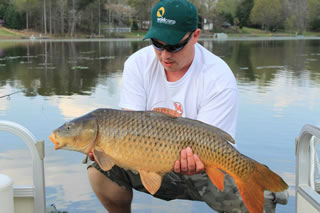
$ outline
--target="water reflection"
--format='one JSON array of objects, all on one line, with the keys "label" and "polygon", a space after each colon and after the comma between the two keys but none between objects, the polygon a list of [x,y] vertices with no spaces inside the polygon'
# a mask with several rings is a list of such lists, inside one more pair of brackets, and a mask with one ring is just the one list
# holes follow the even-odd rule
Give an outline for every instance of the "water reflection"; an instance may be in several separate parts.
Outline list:
[{"label": "water reflection", "polygon": [[137,43],[123,42],[81,42],[77,43],[73,42],[47,42],[43,43],[30,43],[3,49],[2,51],[5,56],[1,58],[2,63],[6,65],[1,69],[0,81],[0,85],[5,85],[8,81],[13,88],[23,88],[26,96],[34,96],[39,94],[43,96],[60,95],[71,95],[75,94],[84,95],[90,95],[101,82],[100,81],[116,73],[121,74],[123,67],[123,62],[132,52],[141,47],[142,42]]},{"label": "water reflection", "polygon": [[[55,203],[58,208],[74,212],[104,212],[103,208],[91,190],[87,177],[86,168],[81,162],[84,156],[79,153],[64,151],[55,152],[52,144],[48,142],[47,138],[51,131],[66,121],[98,108],[106,107],[118,108],[123,63],[130,54],[149,44],[148,42],[103,41],[89,42],[50,42],[16,43],[0,42],[0,97],[18,91],[23,91],[0,100],[0,119],[14,121],[28,128],[37,138],[47,140],[45,161],[47,203]],[[278,212],[294,212],[295,206],[294,200],[295,166],[294,139],[304,124],[308,123],[319,126],[320,104],[320,72],[318,68],[320,64],[320,40],[305,40],[269,41],[201,41],[200,43],[223,59],[229,64],[237,79],[240,93],[240,110],[236,141],[241,152],[269,166],[283,177],[290,186],[290,200],[288,205],[278,207]],[[201,202],[174,201],[168,202],[157,200],[136,191],[134,198],[133,212],[210,212],[209,208]],[[12,161],[19,165],[17,168],[27,167],[25,154],[20,145],[13,145],[15,140],[0,133],[1,142],[0,149],[0,172],[11,173],[21,179],[28,179],[30,175],[17,175],[13,169]]]},{"label": "water reflection", "polygon": [[269,85],[275,79],[275,74],[284,69],[285,69],[289,72],[292,72],[294,77],[299,78],[307,72],[312,76],[311,80],[318,84],[320,83],[320,73],[317,68],[320,64],[319,46],[320,40],[307,40],[273,41],[267,40],[269,41],[232,41],[215,43],[211,41],[207,41],[203,42],[203,45],[213,52],[225,59],[236,75],[239,83],[256,82],[263,86]]},{"label": "water reflection", "polygon": [[[2,48],[2,52],[1,63],[6,66],[1,67],[0,84],[2,87],[9,81],[13,88],[23,88],[26,96],[33,96],[38,94],[43,96],[58,95],[71,95],[75,94],[84,95],[90,95],[99,84],[99,80],[104,79],[115,73],[121,75],[124,60],[132,53],[144,46],[148,45],[148,42],[64,42],[24,43],[10,47]],[[292,72],[294,77],[299,78],[307,72],[311,75],[311,82],[316,81],[312,84],[319,84],[320,80],[320,75],[318,70],[320,54],[318,51],[319,40],[311,40],[267,41],[234,41],[222,42],[202,41],[200,43],[213,52],[224,59],[231,67],[236,76],[239,83],[244,83],[255,82],[262,86],[269,86],[275,78],[276,73],[280,72],[285,69],[288,72]]]}]

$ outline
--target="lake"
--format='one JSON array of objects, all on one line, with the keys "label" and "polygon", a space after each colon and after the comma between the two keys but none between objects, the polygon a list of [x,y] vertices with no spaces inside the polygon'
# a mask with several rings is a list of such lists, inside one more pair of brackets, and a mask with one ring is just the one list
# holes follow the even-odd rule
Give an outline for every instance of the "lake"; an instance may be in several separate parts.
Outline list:
[{"label": "lake", "polygon": [[[58,209],[70,212],[106,212],[92,191],[87,177],[86,166],[82,162],[84,155],[76,152],[54,150],[54,145],[50,143],[48,137],[51,132],[66,121],[98,108],[106,107],[118,108],[119,97],[123,64],[130,54],[149,44],[149,41],[87,41],[10,41],[0,42],[0,120],[7,120],[18,123],[29,129],[38,140],[45,140],[45,169],[46,199],[47,205],[54,203]],[[198,42],[226,61],[236,77],[240,93],[240,107],[236,138],[239,150],[246,155],[268,166],[280,175],[289,185],[290,198],[288,205],[278,205],[277,212],[295,212],[295,138],[299,136],[300,130],[305,124],[320,125],[320,40],[294,39],[269,40],[202,40]],[[10,175],[17,185],[32,184],[31,159],[26,146],[19,138],[8,133],[0,132],[0,173]],[[153,212],[212,212],[204,203],[178,200],[169,202],[162,201],[135,191],[132,208],[134,212]]]}]

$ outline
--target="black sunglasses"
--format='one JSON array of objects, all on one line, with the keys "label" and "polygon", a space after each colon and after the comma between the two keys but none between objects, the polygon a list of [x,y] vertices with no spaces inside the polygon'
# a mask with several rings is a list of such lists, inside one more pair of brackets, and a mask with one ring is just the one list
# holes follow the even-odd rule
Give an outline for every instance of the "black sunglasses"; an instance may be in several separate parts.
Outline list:
[{"label": "black sunglasses", "polygon": [[182,42],[175,45],[164,45],[160,43],[152,38],[151,37],[151,42],[154,48],[159,51],[163,51],[164,49],[169,52],[175,53],[183,49],[189,41],[190,40],[193,33],[192,31],[187,38],[183,41]]}]

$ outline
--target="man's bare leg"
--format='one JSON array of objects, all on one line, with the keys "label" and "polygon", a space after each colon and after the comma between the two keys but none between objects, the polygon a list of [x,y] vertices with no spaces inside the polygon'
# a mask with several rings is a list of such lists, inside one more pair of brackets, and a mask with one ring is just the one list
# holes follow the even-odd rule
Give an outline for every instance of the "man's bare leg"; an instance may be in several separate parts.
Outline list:
[{"label": "man's bare leg", "polygon": [[92,188],[98,198],[103,205],[108,211],[110,213],[130,213],[131,211],[131,204],[133,195],[132,190],[127,190],[123,188],[122,188],[118,185],[105,176],[103,174],[93,167],[89,167],[91,168],[88,168],[88,175],[90,182]]}]

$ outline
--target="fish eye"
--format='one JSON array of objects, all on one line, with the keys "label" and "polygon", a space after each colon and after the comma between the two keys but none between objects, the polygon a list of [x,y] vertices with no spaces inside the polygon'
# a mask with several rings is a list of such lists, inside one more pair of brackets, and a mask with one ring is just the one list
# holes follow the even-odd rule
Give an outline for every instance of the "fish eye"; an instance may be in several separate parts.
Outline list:
[{"label": "fish eye", "polygon": [[67,123],[66,126],[67,129],[69,130],[73,127],[73,123]]}]

